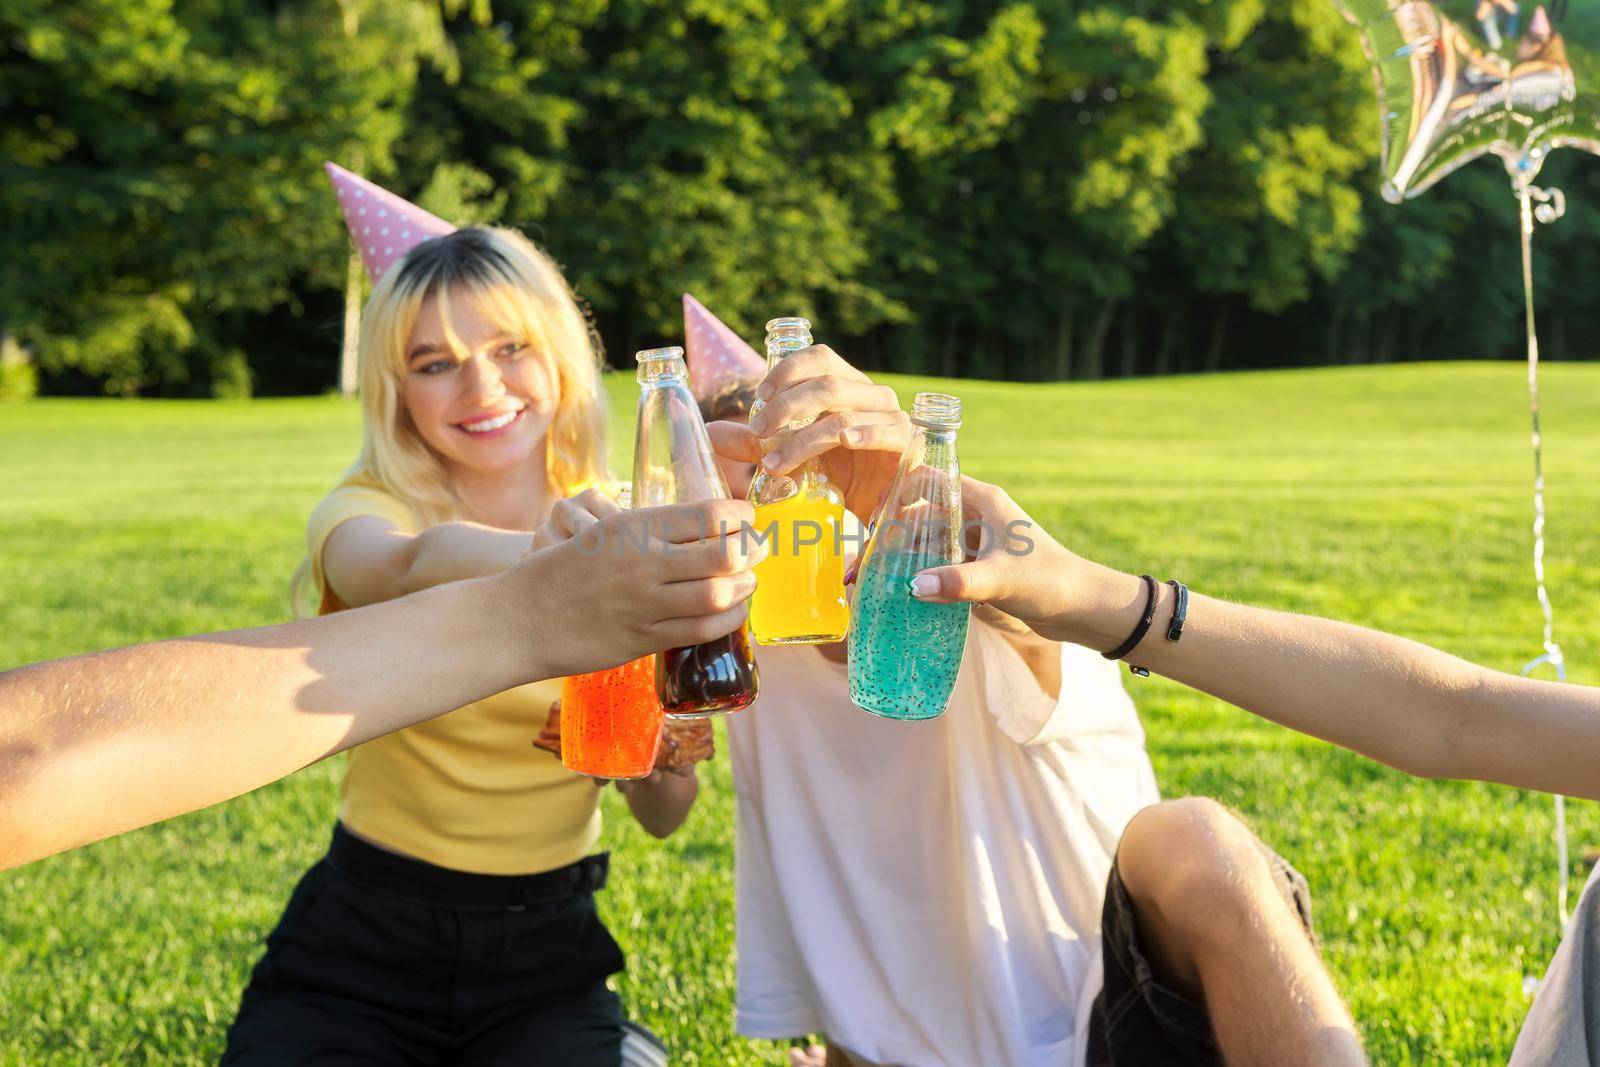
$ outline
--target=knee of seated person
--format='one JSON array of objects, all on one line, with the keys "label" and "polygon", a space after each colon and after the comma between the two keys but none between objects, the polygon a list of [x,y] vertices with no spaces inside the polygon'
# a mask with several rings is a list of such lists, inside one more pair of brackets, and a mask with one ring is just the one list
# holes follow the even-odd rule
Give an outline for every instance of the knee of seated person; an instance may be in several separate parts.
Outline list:
[{"label": "knee of seated person", "polygon": [[1209,927],[1214,926],[1219,911],[1234,903],[1250,907],[1258,889],[1271,889],[1271,874],[1254,835],[1238,817],[1210,798],[1192,797],[1158,803],[1139,812],[1127,827],[1119,847],[1117,864],[1124,885],[1135,902],[1155,905],[1169,922],[1182,923],[1186,915]]}]

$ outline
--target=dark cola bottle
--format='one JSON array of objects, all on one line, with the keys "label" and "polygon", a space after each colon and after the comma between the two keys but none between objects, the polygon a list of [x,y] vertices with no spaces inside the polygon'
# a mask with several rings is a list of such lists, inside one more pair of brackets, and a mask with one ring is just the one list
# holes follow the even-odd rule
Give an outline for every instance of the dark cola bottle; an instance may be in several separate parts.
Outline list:
[{"label": "dark cola bottle", "polygon": [[[703,420],[688,385],[683,349],[675,347],[637,352],[639,391],[632,490],[633,507],[646,507],[730,497],[727,486],[716,461]],[[666,715],[676,718],[700,718],[724,714],[748,707],[757,695],[759,679],[747,625],[717,640],[660,652],[656,660],[657,690]]]}]

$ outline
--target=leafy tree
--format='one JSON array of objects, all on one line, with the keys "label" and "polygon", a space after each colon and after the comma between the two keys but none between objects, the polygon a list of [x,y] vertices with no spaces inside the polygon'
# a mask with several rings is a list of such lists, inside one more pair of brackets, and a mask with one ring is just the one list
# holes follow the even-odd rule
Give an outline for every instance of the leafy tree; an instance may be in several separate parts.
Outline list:
[{"label": "leafy tree", "polygon": [[336,217],[317,172],[321,160],[360,150],[379,163],[400,131],[399,103],[409,94],[420,58],[445,55],[436,9],[424,4],[358,1],[282,4],[188,0],[177,7],[161,0],[88,0],[57,6],[0,0],[0,106],[7,116],[0,187],[8,224],[0,233],[0,278],[7,329],[36,352],[47,374],[92,377],[108,391],[248,391],[251,364],[276,355],[242,327],[250,313],[302,307],[304,292],[338,285],[344,264]]}]

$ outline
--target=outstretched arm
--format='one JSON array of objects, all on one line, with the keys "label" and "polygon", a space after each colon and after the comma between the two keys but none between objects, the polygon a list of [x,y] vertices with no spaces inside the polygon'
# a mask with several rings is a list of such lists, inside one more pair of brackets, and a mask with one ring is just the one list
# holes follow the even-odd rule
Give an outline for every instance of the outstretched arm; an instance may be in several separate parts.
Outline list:
[{"label": "outstretched arm", "polygon": [[[667,647],[698,643],[730,632],[743,622],[754,560],[737,540],[716,533],[752,519],[745,502],[718,501],[633,512],[593,521],[609,544],[648,547],[599,555],[586,549],[583,537],[540,551],[500,576],[449,585],[383,604],[287,625],[167,641],[26,667],[0,674],[0,869],[230,798],[345,748],[529,681],[609,667]],[[549,619],[575,620],[555,628]]]},{"label": "outstretched arm", "polygon": [[[1526,679],[1489,670],[1414,641],[1330,620],[1253,608],[1191,593],[1182,640],[1168,642],[1163,635],[1176,593],[1162,584],[1152,629],[1126,659],[1291,728],[1327,740],[1418,776],[1476,779],[1600,799],[1600,689]],[[930,570],[916,580],[918,593],[927,599],[984,601],[1026,621],[1039,635],[1107,652],[1129,637],[1141,617],[1146,597],[1141,579],[1085,560],[1060,546],[1000,489],[972,479],[963,480],[967,513],[1000,534],[983,554],[967,564]],[[1030,524],[1016,529],[1034,543],[1029,552],[1015,539],[1007,552],[1005,532],[1012,521]]]}]

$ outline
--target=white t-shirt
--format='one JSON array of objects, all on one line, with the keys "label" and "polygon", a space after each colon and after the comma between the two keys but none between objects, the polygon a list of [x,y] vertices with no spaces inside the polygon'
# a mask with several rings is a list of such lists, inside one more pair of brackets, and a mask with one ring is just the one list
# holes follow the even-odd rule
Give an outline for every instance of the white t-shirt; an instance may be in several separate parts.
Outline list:
[{"label": "white t-shirt", "polygon": [[1600,988],[1600,876],[1600,865],[1593,870],[1528,1014],[1510,1059],[1510,1067],[1591,1067],[1600,1057],[1600,1010],[1596,1004]]},{"label": "white t-shirt", "polygon": [[926,722],[895,722],[864,713],[849,701],[846,669],[808,646],[760,648],[761,692],[754,707],[727,720],[737,797],[738,1032],[754,1038],[783,1038],[816,1033],[874,1064],[988,1066],[1083,1063],[1088,1011],[1102,982],[1100,922],[1105,882],[1121,831],[1135,812],[1159,799],[1140,724],[1114,664],[1085,649],[1063,645],[1061,696],[1051,699],[1001,633],[974,619],[952,699],[945,716]]}]

